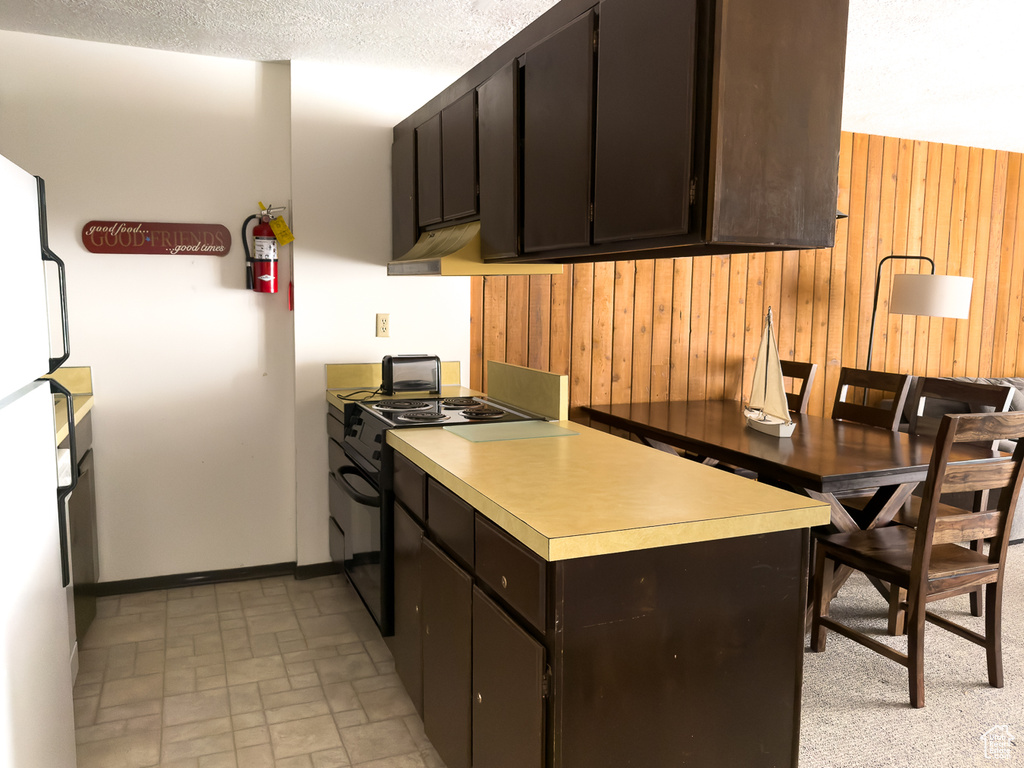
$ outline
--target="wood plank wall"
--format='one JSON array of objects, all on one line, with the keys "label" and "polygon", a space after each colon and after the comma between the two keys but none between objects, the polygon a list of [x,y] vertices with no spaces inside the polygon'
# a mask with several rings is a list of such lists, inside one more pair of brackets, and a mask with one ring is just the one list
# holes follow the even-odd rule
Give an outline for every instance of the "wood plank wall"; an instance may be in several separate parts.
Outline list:
[{"label": "wood plank wall", "polygon": [[861,134],[842,134],[838,208],[850,218],[838,221],[835,247],[821,250],[613,262],[567,266],[563,275],[472,278],[471,386],[486,391],[484,360],[499,360],[569,375],[571,405],[666,399],[740,397],[748,390],[767,306],[774,308],[781,356],[819,364],[808,412],[829,414],[841,366],[865,367],[875,274],[879,260],[892,253],[930,256],[940,274],[972,275],[974,280],[970,318],[962,321],[887,314],[892,273],[918,271],[922,262],[893,260],[883,266],[872,368],[928,375],[1024,376],[1024,191],[1021,187],[1022,154]]}]

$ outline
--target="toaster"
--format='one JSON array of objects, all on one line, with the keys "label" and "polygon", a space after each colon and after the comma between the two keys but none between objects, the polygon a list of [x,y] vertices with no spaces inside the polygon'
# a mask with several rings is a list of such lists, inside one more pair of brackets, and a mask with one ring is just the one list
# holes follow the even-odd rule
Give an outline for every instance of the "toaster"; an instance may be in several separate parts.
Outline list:
[{"label": "toaster", "polygon": [[439,395],[441,383],[441,366],[439,357],[424,355],[388,355],[382,359],[382,376],[381,393],[387,395],[392,395],[401,392],[425,392]]}]

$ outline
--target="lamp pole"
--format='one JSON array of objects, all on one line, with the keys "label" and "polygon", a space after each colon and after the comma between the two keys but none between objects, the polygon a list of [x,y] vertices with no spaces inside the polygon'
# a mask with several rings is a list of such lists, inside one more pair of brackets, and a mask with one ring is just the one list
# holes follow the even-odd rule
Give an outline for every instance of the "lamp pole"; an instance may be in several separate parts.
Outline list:
[{"label": "lamp pole", "polygon": [[869,344],[867,360],[867,369],[870,370],[872,361],[874,333],[879,295],[881,272],[883,264],[887,261],[894,259],[926,261],[930,266],[930,273],[935,275],[935,263],[931,258],[922,256],[906,255],[890,255],[882,259],[878,264],[874,294],[869,336]]}]

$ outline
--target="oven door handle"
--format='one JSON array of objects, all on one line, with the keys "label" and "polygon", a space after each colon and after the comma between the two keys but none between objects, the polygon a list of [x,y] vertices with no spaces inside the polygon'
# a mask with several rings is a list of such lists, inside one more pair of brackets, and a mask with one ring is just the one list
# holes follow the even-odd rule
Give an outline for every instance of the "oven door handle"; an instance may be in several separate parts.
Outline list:
[{"label": "oven door handle", "polygon": [[379,496],[370,496],[359,492],[347,479],[345,475],[355,475],[366,481],[366,479],[362,473],[358,468],[350,466],[343,466],[336,470],[339,482],[342,488],[349,497],[355,501],[366,506],[379,507],[382,501]]}]

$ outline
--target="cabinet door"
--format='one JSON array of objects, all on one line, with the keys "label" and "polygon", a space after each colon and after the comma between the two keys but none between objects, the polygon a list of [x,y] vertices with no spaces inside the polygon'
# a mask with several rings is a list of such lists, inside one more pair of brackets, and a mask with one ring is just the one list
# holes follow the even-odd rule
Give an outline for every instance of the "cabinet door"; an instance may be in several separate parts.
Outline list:
[{"label": "cabinet door", "polygon": [[479,589],[473,588],[473,726],[473,768],[542,768],[545,756],[544,725],[544,692],[545,652],[543,646],[521,628]]},{"label": "cabinet door", "polygon": [[529,252],[589,245],[590,225],[594,67],[594,13],[588,12],[528,51],[523,58],[524,75],[523,184],[523,251]]},{"label": "cabinet door", "polygon": [[418,202],[417,203],[419,227],[442,222],[441,127],[440,113],[430,118],[416,129],[416,157]]},{"label": "cabinet door", "polygon": [[603,0],[600,6],[600,36],[598,58],[595,163],[594,242],[598,242],[687,233],[689,228],[689,200],[694,114],[694,84],[696,60],[696,0]]},{"label": "cabinet door", "polygon": [[478,88],[479,189],[481,255],[485,257],[518,255],[519,188],[519,62],[511,61]]},{"label": "cabinet door", "polygon": [[442,211],[443,219],[447,221],[476,214],[478,210],[477,199],[477,135],[475,91],[471,91],[441,112]]},{"label": "cabinet door", "polygon": [[391,451],[390,454],[393,458],[393,486],[395,500],[401,502],[406,511],[423,524],[426,518],[426,473],[399,452]]},{"label": "cabinet door", "polygon": [[395,593],[394,614],[394,635],[387,640],[394,659],[396,672],[404,685],[421,717],[423,713],[421,598],[421,543],[423,535],[422,529],[404,507],[396,503],[394,510],[394,584]]},{"label": "cabinet door", "polygon": [[427,485],[428,513],[427,528],[444,549],[470,569],[474,568],[475,558],[475,510],[464,500],[432,478],[428,478]]},{"label": "cabinet door", "polygon": [[392,254],[395,259],[404,254],[414,246],[419,234],[417,202],[416,137],[414,131],[396,131],[392,151],[392,165],[391,169],[392,191]]},{"label": "cabinet door", "polygon": [[423,720],[426,734],[448,768],[468,768],[471,764],[472,626],[472,578],[425,538],[422,543],[423,669]]},{"label": "cabinet door", "polygon": [[73,595],[75,614],[76,636],[80,644],[96,615],[96,584],[98,580],[98,550],[92,450],[88,450],[79,462],[79,479],[74,491],[68,499],[69,544],[71,552]]}]

